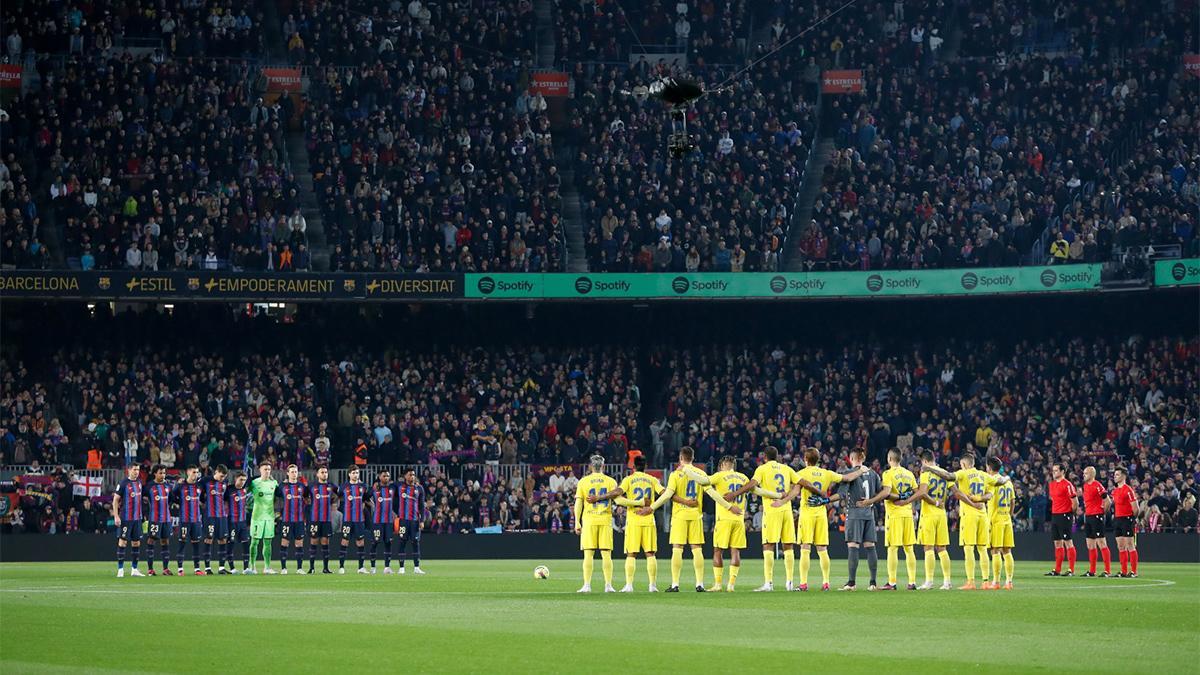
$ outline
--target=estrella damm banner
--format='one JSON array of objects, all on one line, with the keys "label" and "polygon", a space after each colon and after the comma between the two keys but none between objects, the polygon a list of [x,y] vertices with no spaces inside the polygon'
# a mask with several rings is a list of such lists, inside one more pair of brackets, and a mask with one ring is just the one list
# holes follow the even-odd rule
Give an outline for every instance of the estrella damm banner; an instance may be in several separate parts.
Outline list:
[{"label": "estrella damm banner", "polygon": [[308,300],[405,300],[448,299],[461,297],[461,275],[356,274],[278,273],[199,271],[145,272],[121,271],[6,271],[0,272],[0,297],[82,299],[225,300],[299,301]]},{"label": "estrella damm banner", "polygon": [[465,274],[464,298],[509,299],[622,298],[645,299],[694,298],[793,298],[974,295],[1092,290],[1100,287],[1100,265],[1070,265],[1066,266],[940,270],[786,273],[758,273],[532,274]]},{"label": "estrella damm banner", "polygon": [[1200,285],[1200,258],[1185,258],[1172,260],[1159,260],[1154,262],[1154,286],[1183,286]]}]

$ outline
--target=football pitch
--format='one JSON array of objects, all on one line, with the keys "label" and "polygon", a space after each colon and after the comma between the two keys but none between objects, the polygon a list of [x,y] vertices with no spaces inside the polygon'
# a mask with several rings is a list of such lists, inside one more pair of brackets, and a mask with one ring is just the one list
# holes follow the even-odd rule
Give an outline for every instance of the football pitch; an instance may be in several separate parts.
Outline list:
[{"label": "football pitch", "polygon": [[[575,672],[799,670],[920,672],[1053,670],[1168,673],[1195,672],[1200,659],[1200,565],[1142,564],[1139,579],[1044,578],[1046,563],[1018,562],[1015,591],[752,592],[761,582],[761,559],[747,560],[735,593],[694,593],[690,560],[685,561],[681,594],[646,594],[644,565],[640,560],[635,594],[575,594],[580,584],[579,561],[549,561],[550,579],[532,579],[536,561],[425,561],[426,576],[359,576],[348,567],[346,576],[256,576],[117,578],[111,563],[0,564],[0,673],[165,672],[343,672],[372,669],[378,672]],[[669,559],[660,561],[659,588],[669,585]],[[833,583],[841,584],[845,561],[834,561]],[[598,559],[592,587],[604,588]],[[615,561],[617,587],[623,582],[622,560]],[[962,561],[955,560],[955,582],[962,582]]]}]

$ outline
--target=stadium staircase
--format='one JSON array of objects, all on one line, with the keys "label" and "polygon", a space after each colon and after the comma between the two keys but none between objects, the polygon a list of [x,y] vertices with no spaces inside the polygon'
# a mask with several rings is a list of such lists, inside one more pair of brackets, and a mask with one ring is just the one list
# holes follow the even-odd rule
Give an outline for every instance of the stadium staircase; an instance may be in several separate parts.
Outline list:
[{"label": "stadium staircase", "polygon": [[310,169],[309,158],[304,131],[289,129],[286,140],[286,144],[293,174],[300,187],[301,210],[306,222],[306,233],[314,271],[328,271],[330,267],[330,253]]},{"label": "stadium staircase", "polygon": [[[560,220],[565,242],[565,271],[580,273],[589,271],[584,241],[581,201],[575,179],[575,161],[579,151],[570,141],[570,132],[569,98],[550,98],[547,103],[554,143],[556,163],[559,168],[562,181],[559,195],[562,201]],[[535,0],[534,7],[536,19],[537,67],[547,69],[556,69],[556,56],[557,33],[554,12],[554,3],[550,0]]]},{"label": "stadium staircase", "polygon": [[818,132],[813,147],[806,162],[804,179],[798,194],[788,229],[784,269],[791,272],[803,271],[803,260],[800,251],[801,231],[811,221],[815,200],[822,188],[824,173],[834,150],[834,140]]}]

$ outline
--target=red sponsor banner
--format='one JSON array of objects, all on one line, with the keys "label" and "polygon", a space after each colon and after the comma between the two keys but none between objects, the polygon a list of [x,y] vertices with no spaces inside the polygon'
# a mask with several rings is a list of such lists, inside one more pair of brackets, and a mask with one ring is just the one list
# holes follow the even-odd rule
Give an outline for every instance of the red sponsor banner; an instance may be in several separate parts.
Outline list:
[{"label": "red sponsor banner", "polygon": [[1200,54],[1185,54],[1183,57],[1185,71],[1195,77],[1200,77]]},{"label": "red sponsor banner", "polygon": [[569,78],[566,73],[558,72],[539,72],[532,75],[529,89],[531,93],[541,92],[544,97],[565,97],[568,95],[569,83]]},{"label": "red sponsor banner", "polygon": [[22,67],[18,65],[8,64],[0,64],[0,88],[6,89],[9,88],[20,88],[22,81]]},{"label": "red sponsor banner", "polygon": [[302,87],[301,80],[301,70],[298,68],[263,68],[262,73],[267,82],[267,87],[268,91],[277,92],[300,92]]},{"label": "red sponsor banner", "polygon": [[822,93],[834,94],[857,93],[863,91],[863,74],[861,70],[830,70],[824,72],[822,78]]}]

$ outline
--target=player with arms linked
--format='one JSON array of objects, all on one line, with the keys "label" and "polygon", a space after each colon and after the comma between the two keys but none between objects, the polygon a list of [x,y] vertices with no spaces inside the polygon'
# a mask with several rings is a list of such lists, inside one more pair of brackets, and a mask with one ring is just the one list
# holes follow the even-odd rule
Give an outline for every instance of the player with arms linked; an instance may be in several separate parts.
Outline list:
[{"label": "player with arms linked", "polygon": [[144,576],[138,569],[138,562],[142,533],[143,504],[142,497],[143,487],[140,477],[140,466],[135,464],[128,467],[126,478],[122,480],[113,496],[112,513],[118,532],[117,549],[117,578],[124,577],[124,564],[128,548],[131,561],[131,576],[138,577]]},{"label": "player with arms linked", "polygon": [[1008,482],[1009,478],[1002,476],[993,477],[975,468],[975,455],[965,453],[959,460],[960,470],[952,473],[930,464],[925,464],[925,469],[942,479],[953,483],[953,495],[958,498],[960,505],[959,539],[964,551],[964,564],[967,580],[960,590],[975,590],[975,557],[978,553],[983,584],[988,584],[988,568],[990,564],[987,552],[990,542],[990,522],[985,509],[990,490],[1002,482]]},{"label": "player with arms linked", "polygon": [[632,592],[638,552],[645,556],[649,583],[648,592],[656,592],[658,529],[652,511],[649,507],[653,500],[665,490],[658,478],[645,472],[647,463],[644,456],[639,455],[634,458],[634,472],[625,477],[619,487],[623,494],[615,499],[615,503],[627,509],[624,540],[625,564],[625,584],[621,592]]},{"label": "player with arms linked", "polygon": [[775,505],[791,488],[796,478],[796,473],[791,467],[778,461],[778,449],[768,445],[763,452],[765,461],[757,467],[752,478],[736,489],[722,495],[728,502],[742,504],[743,495],[751,491],[762,498],[762,543],[764,574],[764,584],[754,592],[773,592],[773,578],[777,546],[782,546],[784,554],[787,590],[793,590],[795,523],[790,503]]},{"label": "player with arms linked", "polygon": [[826,494],[834,485],[847,480],[854,481],[865,472],[866,468],[862,466],[845,474],[840,474],[820,467],[820,452],[816,447],[810,447],[805,452],[804,457],[806,466],[796,473],[796,483],[780,503],[788,503],[799,494],[801,498],[801,505],[797,536],[800,547],[799,582],[796,591],[807,591],[812,547],[816,547],[823,581],[821,591],[829,591],[830,559],[827,552],[829,523],[827,505],[831,498]]},{"label": "player with arms linked", "polygon": [[579,481],[574,502],[575,533],[580,536],[580,548],[583,553],[583,584],[577,593],[591,593],[591,579],[594,569],[594,553],[600,550],[606,593],[617,591],[612,587],[613,569],[611,557],[613,535],[612,510],[612,500],[623,494],[615,480],[603,473],[604,457],[594,454],[590,459],[590,473]]},{"label": "player with arms linked", "polygon": [[[720,459],[718,465],[719,471],[711,476],[711,485],[705,488],[705,493],[711,497],[716,504],[716,521],[713,532],[713,556],[714,584],[709,590],[713,592],[734,592],[741,562],[741,551],[747,547],[744,512],[747,496],[741,495],[731,502],[722,497],[724,493],[732,493],[738,490],[750,480],[745,475],[735,470],[737,462],[733,456],[727,455]],[[723,588],[722,583],[724,574],[724,555],[726,551],[731,553],[731,561],[728,585]]]}]

